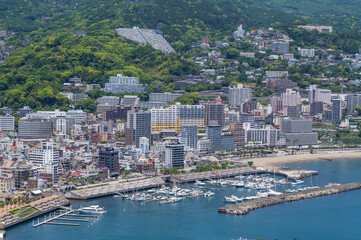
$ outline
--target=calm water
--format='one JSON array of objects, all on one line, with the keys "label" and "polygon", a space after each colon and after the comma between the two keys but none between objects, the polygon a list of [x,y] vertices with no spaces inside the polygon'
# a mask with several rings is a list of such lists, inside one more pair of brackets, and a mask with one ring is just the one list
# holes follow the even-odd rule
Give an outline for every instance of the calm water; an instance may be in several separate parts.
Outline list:
[{"label": "calm water", "polygon": [[[141,203],[130,201],[125,201],[118,198],[105,197],[86,202],[73,203],[73,208],[81,205],[96,204],[103,206],[109,212],[98,219],[93,219],[86,223],[80,223],[80,227],[44,225],[34,229],[32,227],[32,220],[7,230],[6,240],[48,240],[52,239],[57,240],[99,239],[104,240],[125,239],[230,239],[242,237],[253,239],[260,238],[285,240],[290,239],[310,240],[317,239],[337,240],[361,239],[361,194],[360,190],[324,197],[279,205],[256,210],[245,216],[233,216],[217,214],[218,207],[224,206],[223,198],[232,194],[239,196],[252,194],[251,191],[237,189],[233,187],[225,187],[225,191],[216,191],[216,196],[210,199],[201,198],[195,199],[186,199],[181,202],[172,204]],[[356,181],[361,181],[361,160],[339,160],[331,162],[326,161],[289,165],[293,168],[304,168],[317,170],[321,173],[316,177],[306,179],[305,184],[310,185],[324,185],[330,182],[346,183]],[[280,187],[276,190],[285,190]]]}]

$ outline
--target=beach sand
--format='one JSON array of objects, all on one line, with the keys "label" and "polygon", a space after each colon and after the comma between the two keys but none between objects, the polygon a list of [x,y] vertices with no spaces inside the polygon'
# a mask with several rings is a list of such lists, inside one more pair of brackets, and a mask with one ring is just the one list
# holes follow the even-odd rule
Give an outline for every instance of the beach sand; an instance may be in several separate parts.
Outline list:
[{"label": "beach sand", "polygon": [[350,159],[361,158],[361,149],[356,151],[331,151],[319,153],[311,154],[310,153],[291,155],[281,155],[273,157],[258,158],[254,158],[243,161],[249,162],[247,161],[253,161],[253,166],[255,167],[268,168],[266,169],[278,168],[283,165],[286,164],[303,162],[312,161],[327,160],[346,159]]}]

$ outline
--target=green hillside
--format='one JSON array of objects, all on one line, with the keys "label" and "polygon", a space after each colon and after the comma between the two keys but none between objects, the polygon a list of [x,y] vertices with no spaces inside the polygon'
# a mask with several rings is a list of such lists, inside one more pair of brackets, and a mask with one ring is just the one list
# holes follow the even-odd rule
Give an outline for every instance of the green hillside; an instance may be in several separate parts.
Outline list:
[{"label": "green hillside", "polygon": [[[15,108],[28,105],[36,109],[62,107],[67,107],[70,102],[59,93],[63,84],[70,77],[76,75],[83,78],[87,83],[105,83],[109,76],[121,72],[130,76],[139,76],[142,82],[148,84],[157,81],[164,86],[156,91],[169,91],[174,88],[170,76],[196,73],[192,65],[187,59],[193,42],[199,42],[202,36],[209,36],[212,41],[231,37],[234,30],[241,23],[248,27],[264,26],[286,24],[291,24],[296,20],[294,16],[276,11],[260,9],[246,2],[238,0],[200,0],[196,1],[176,0],[155,0],[136,3],[114,0],[62,0],[58,1],[44,0],[27,1],[23,0],[3,0],[0,4],[0,15],[5,17],[0,18],[0,28],[14,30],[17,34],[9,39],[8,45],[14,45],[13,54],[4,64],[0,65],[0,92],[3,105]],[[122,38],[115,33],[115,28],[138,26],[142,28],[156,28],[162,30],[167,38],[172,44],[179,54],[166,55],[147,46],[139,46]],[[76,31],[83,31],[88,34],[84,37],[76,37],[72,34]],[[147,91],[155,91],[151,85]],[[181,61],[181,56],[187,57]]]},{"label": "green hillside", "polygon": [[298,16],[306,16],[307,21],[317,24],[331,25],[340,30],[361,30],[361,12],[359,11],[360,7],[360,0],[320,0],[316,1],[310,0],[254,0],[255,5],[265,8],[274,9],[285,12],[297,15]]}]

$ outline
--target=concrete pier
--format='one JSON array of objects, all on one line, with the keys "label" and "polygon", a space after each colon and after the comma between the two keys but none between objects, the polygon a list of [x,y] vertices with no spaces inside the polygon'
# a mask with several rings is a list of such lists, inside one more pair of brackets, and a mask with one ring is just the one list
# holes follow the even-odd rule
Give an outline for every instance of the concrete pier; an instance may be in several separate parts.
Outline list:
[{"label": "concrete pier", "polygon": [[299,201],[300,200],[309,199],[318,197],[331,195],[340,193],[355,190],[361,188],[361,182],[350,183],[346,184],[338,185],[305,191],[294,193],[290,193],[286,194],[253,200],[223,207],[219,208],[217,212],[234,215],[246,215],[251,211],[256,209],[270,206],[280,204],[287,202]]}]

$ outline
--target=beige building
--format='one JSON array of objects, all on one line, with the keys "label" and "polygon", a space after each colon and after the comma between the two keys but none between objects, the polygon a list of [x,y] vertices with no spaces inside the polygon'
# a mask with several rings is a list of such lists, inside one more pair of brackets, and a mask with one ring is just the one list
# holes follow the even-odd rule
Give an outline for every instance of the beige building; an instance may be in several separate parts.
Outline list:
[{"label": "beige building", "polygon": [[15,178],[13,177],[9,177],[11,178],[0,178],[0,192],[3,193],[7,192],[10,189],[15,189]]}]

